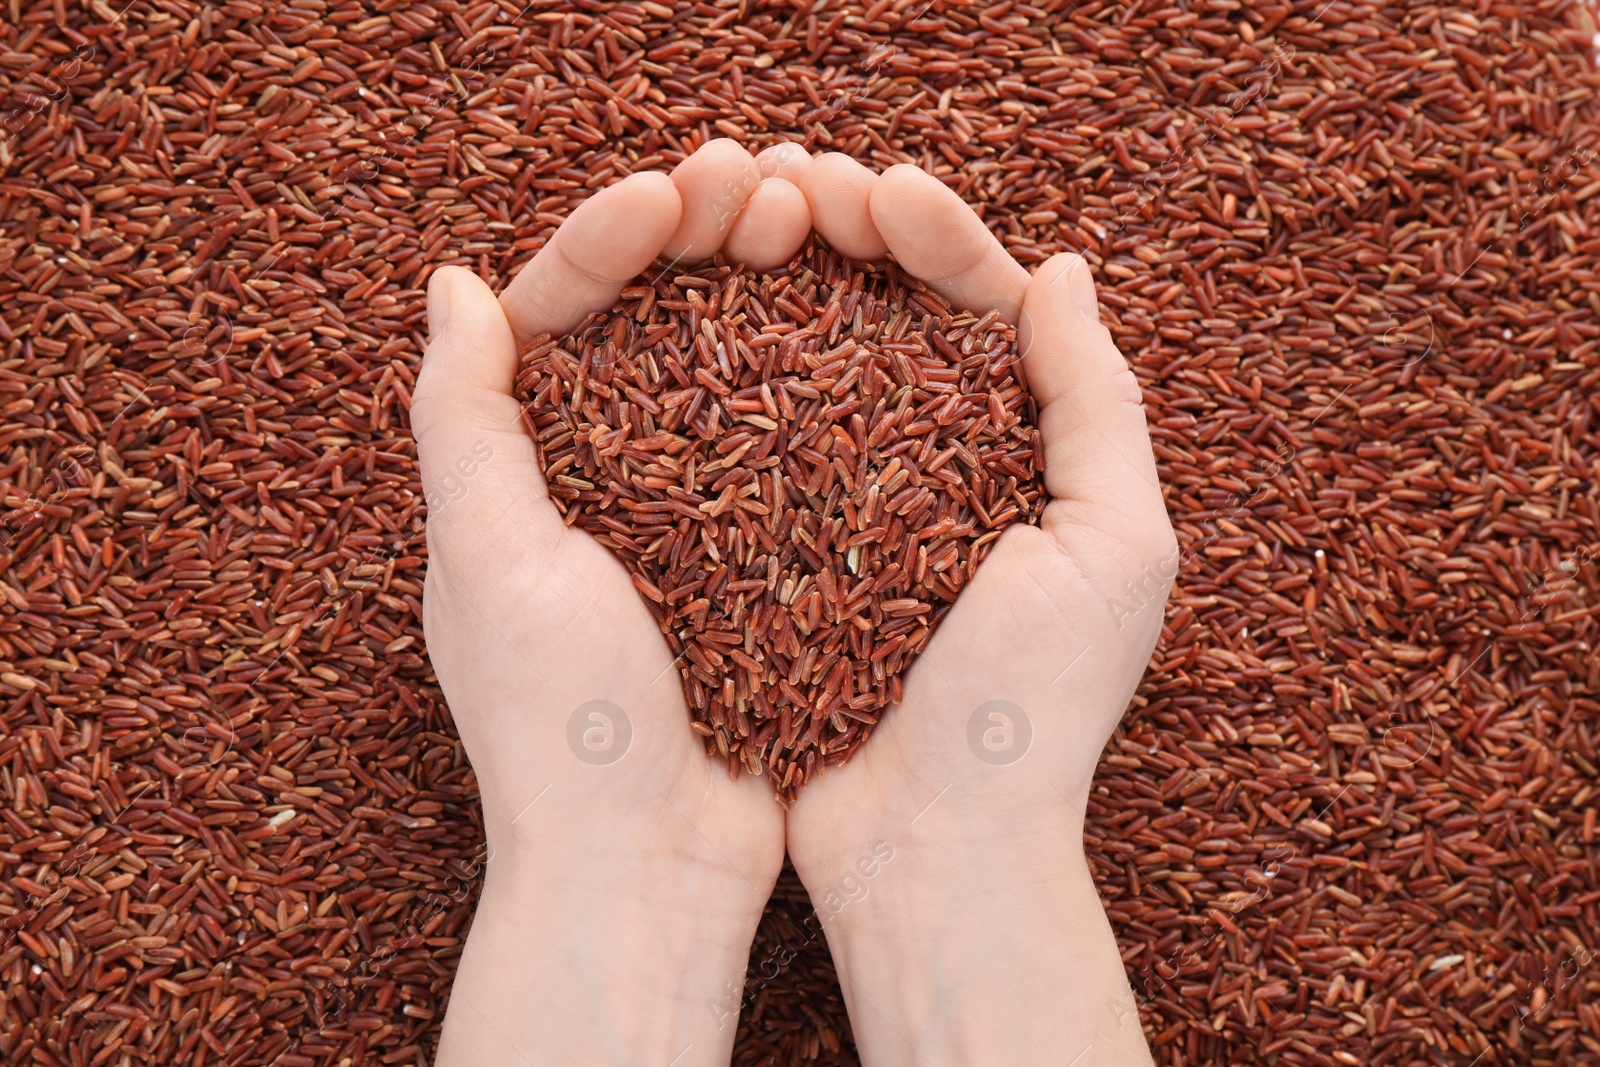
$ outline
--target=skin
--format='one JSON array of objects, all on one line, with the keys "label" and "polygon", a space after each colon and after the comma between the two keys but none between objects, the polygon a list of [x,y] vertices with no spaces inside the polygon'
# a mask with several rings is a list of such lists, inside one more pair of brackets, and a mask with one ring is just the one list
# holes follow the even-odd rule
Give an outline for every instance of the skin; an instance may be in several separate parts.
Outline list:
[{"label": "skin", "polygon": [[[480,784],[490,851],[483,892],[445,1016],[438,1063],[727,1064],[751,941],[787,848],[823,918],[864,1063],[1149,1063],[1123,966],[1082,855],[1081,824],[1095,762],[1139,680],[1158,632],[1175,543],[1162,506],[1137,383],[1097,318],[1089,270],[1077,256],[1057,256],[1029,277],[953,192],[912,166],[876,174],[841,155],[815,157],[781,146],[752,157],[731,141],[711,141],[668,175],[636,174],[596,194],[575,212],[498,299],[470,271],[443,267],[429,283],[430,338],[411,413],[430,510],[424,624],[433,663]],[[541,332],[560,334],[616,300],[621,288],[657,257],[691,264],[721,251],[761,270],[788,261],[813,226],[846,255],[894,258],[961,306],[1018,321],[1024,371],[1039,404],[1051,501],[1041,526],[1008,530],[906,679],[906,698],[850,763],[821,777],[784,813],[764,779],[731,779],[694,736],[670,651],[620,563],[556,513],[512,392],[519,344]]]}]

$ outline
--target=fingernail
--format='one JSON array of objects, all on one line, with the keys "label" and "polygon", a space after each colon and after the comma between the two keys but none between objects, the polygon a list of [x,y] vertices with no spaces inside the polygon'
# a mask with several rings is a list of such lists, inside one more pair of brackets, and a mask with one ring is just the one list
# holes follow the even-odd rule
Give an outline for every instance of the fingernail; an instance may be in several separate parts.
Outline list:
[{"label": "fingernail", "polygon": [[427,300],[429,342],[437,340],[444,332],[449,315],[450,295],[450,282],[447,277],[448,271],[439,270],[434,272],[429,281]]},{"label": "fingernail", "polygon": [[1099,322],[1099,313],[1096,289],[1088,263],[1080,256],[1075,256],[1068,269],[1068,280],[1074,301],[1080,313],[1094,321]]}]

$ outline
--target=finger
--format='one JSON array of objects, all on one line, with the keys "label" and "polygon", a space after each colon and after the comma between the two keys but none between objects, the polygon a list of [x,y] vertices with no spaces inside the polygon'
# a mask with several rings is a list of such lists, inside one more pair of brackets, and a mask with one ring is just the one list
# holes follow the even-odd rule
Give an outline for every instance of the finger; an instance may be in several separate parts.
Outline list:
[{"label": "finger", "polygon": [[[681,207],[676,187],[665,174],[641,171],[591,196],[577,207],[533,259],[520,270],[499,299],[519,345],[540,332],[561,336],[580,324],[588,314],[613,306],[622,288],[645,270],[662,250],[680,221]],[[516,366],[516,351],[504,363],[485,368],[509,395]]]},{"label": "finger", "polygon": [[[520,406],[512,394],[509,373],[516,363],[518,346],[499,303],[487,285],[465,268],[443,266],[430,279],[428,298],[430,337],[412,399],[410,421],[418,449],[420,478],[427,503],[430,538],[441,528],[487,531],[513,515],[521,538],[554,537],[563,524],[548,496],[533,443],[523,427]],[[480,538],[492,547],[493,537]]]},{"label": "finger", "polygon": [[1135,529],[1166,530],[1167,522],[1138,381],[1099,318],[1094,284],[1087,263],[1077,254],[1065,253],[1044,262],[1028,283],[1019,320],[1018,342],[1029,387],[1038,407],[1038,423],[1045,447],[1045,485],[1052,499],[1099,511],[1111,511],[1133,520]]},{"label": "finger", "polygon": [[789,262],[804,243],[812,227],[810,208],[804,196],[797,187],[785,179],[773,177],[763,180],[733,225],[723,249],[728,262],[740,263],[757,272],[772,270]]},{"label": "finger", "polygon": [[875,223],[897,263],[909,273],[933,287],[959,309],[981,313],[998,309],[1008,322],[1016,323],[1030,275],[1005,249],[961,197],[915,165],[899,164],[882,173],[872,191],[869,207]]},{"label": "finger", "polygon": [[815,158],[801,176],[800,187],[809,204],[814,228],[835,250],[850,258],[869,261],[882,259],[887,253],[887,246],[877,229],[869,210],[869,199],[879,176],[851,158],[839,153],[825,153]]},{"label": "finger", "polygon": [[708,142],[672,170],[671,179],[677,189],[683,208],[678,226],[663,250],[663,255],[673,262],[696,263],[709,259],[722,248],[728,232],[760,182],[760,174],[754,160],[744,148],[730,139],[722,138]]},{"label": "finger", "polygon": [[798,186],[802,176],[811,166],[812,158],[802,145],[794,142],[782,142],[762,150],[755,158],[761,178],[780,177]]}]

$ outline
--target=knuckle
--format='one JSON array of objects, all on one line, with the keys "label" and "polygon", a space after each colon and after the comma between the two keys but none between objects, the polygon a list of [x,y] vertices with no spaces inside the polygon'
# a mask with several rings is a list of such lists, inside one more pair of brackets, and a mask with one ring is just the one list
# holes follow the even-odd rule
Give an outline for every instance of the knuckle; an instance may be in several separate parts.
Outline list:
[{"label": "knuckle", "polygon": [[441,399],[434,388],[429,386],[429,376],[424,373],[419,375],[415,391],[412,397],[408,415],[408,420],[414,438],[421,439],[429,435],[431,429],[440,424],[443,420]]},{"label": "knuckle", "polygon": [[[1113,402],[1126,403],[1143,411],[1144,405],[1144,396],[1142,387],[1132,367],[1125,364],[1112,373],[1108,385],[1108,392]],[[1109,331],[1106,331],[1106,342],[1110,342]]]}]

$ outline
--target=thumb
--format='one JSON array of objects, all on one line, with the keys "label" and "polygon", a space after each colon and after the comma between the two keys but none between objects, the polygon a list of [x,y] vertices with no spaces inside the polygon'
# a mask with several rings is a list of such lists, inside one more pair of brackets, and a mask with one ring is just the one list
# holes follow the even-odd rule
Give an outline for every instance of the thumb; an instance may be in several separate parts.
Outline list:
[{"label": "thumb", "polygon": [[[476,556],[496,544],[527,543],[528,538],[554,537],[564,525],[549,498],[532,439],[525,429],[521,407],[513,393],[519,353],[511,328],[492,290],[471,271],[447,265],[432,274],[428,291],[429,341],[412,399],[410,421],[417,442],[421,481],[428,507],[430,539],[443,537],[445,549],[458,536],[473,537]],[[503,537],[492,534],[510,519]]]},{"label": "thumb", "polygon": [[1087,516],[1090,526],[1104,523],[1094,517],[1108,511],[1125,519],[1125,538],[1134,548],[1147,531],[1153,544],[1171,536],[1138,380],[1100,320],[1094,283],[1086,262],[1077,254],[1063,253],[1040,265],[1028,284],[1019,318],[1018,341],[1028,384],[1038,406],[1038,423],[1045,447],[1045,484],[1054,506]]}]

